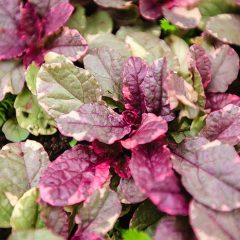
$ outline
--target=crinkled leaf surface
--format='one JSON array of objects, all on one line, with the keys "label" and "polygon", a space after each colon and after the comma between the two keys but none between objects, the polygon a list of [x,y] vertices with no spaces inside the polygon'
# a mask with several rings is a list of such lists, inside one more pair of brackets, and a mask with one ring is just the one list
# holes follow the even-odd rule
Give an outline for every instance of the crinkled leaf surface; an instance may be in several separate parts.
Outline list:
[{"label": "crinkled leaf surface", "polygon": [[46,202],[54,206],[59,206],[72,205],[80,202],[84,200],[90,196],[94,191],[101,187],[103,183],[107,180],[109,173],[109,162],[104,162],[94,153],[92,149],[87,146],[78,145],[66,151],[50,164],[48,168],[43,174],[39,185],[41,198]]},{"label": "crinkled leaf surface", "polygon": [[98,49],[92,50],[84,59],[84,65],[86,69],[90,71],[98,82],[101,87],[104,96],[111,97],[116,100],[121,100],[122,80],[122,74],[124,63],[126,58],[122,56],[119,52],[113,49],[104,47]]},{"label": "crinkled leaf surface", "polygon": [[34,96],[26,87],[17,97],[14,104],[14,107],[16,111],[16,117],[19,124],[21,128],[26,129],[31,133],[36,136],[40,134],[43,135],[49,135],[53,134],[57,131],[55,126],[56,124],[54,120],[44,111],[38,103],[36,96]]},{"label": "crinkled leaf surface", "polygon": [[58,63],[47,63],[42,65],[39,71],[36,83],[37,96],[39,103],[48,114],[54,118],[56,118],[73,110],[77,109],[84,103],[93,102],[98,101],[99,97],[100,91],[99,87],[94,77],[87,70],[74,66],[71,62],[64,62]]},{"label": "crinkled leaf surface", "polygon": [[172,168],[170,157],[170,150],[166,146],[162,146],[162,142],[156,142],[151,144],[139,146],[132,150],[132,158],[130,164],[130,169],[134,180],[136,184],[149,198],[160,210],[170,214],[179,214],[186,215],[188,210],[188,205],[186,201],[181,193],[179,182]]},{"label": "crinkled leaf surface", "polygon": [[25,78],[24,75],[24,67],[17,61],[11,60],[13,61],[1,61],[0,64],[0,102],[5,96],[5,94],[11,92],[12,94],[16,94],[20,93],[24,85]]},{"label": "crinkled leaf surface", "polygon": [[208,239],[217,240],[235,240],[239,239],[240,233],[240,229],[239,225],[240,221],[240,213],[239,209],[231,212],[226,212],[228,213],[223,212],[215,211],[201,204],[196,201],[193,201],[190,206],[190,218],[191,224],[196,235],[198,240],[210,240]]},{"label": "crinkled leaf surface", "polygon": [[49,159],[47,154],[41,144],[30,140],[25,141],[27,142],[15,143],[11,143],[4,146],[0,152],[0,166],[1,174],[0,185],[1,189],[0,194],[0,205],[4,210],[0,212],[0,225],[4,227],[8,227],[11,214],[12,208],[16,203],[23,193],[30,188],[38,185],[39,179],[43,171],[49,163]]},{"label": "crinkled leaf surface", "polygon": [[[208,143],[208,141],[204,138],[186,139],[174,152],[173,157],[173,164],[175,169],[181,176],[182,183],[189,193],[198,201],[214,209],[221,211],[230,211],[239,207],[240,194],[238,181],[240,165],[240,159],[233,146],[224,144],[217,140]],[[212,189],[221,189],[221,191],[215,191]],[[229,196],[233,196],[230,199]]]},{"label": "crinkled leaf surface", "polygon": [[210,92],[225,92],[230,84],[237,78],[239,70],[239,57],[235,50],[228,45],[222,45],[222,46],[218,48],[213,52],[210,54],[210,58],[212,65],[212,79],[207,89]]},{"label": "crinkled leaf surface", "polygon": [[240,107],[232,104],[226,105],[223,109],[215,111],[209,114],[206,119],[206,126],[202,129],[201,134],[205,137],[211,141],[216,140],[218,140],[222,142],[227,144],[234,145],[238,144],[240,141]]},{"label": "crinkled leaf surface", "polygon": [[94,0],[94,2],[103,7],[108,8],[115,8],[120,9],[128,7],[130,5],[131,1],[119,0],[113,0],[115,1],[109,0]]},{"label": "crinkled leaf surface", "polygon": [[147,113],[149,114],[143,114],[142,117],[142,121],[139,127],[128,139],[121,141],[121,143],[124,147],[128,149],[132,149],[136,147],[138,145],[149,143],[155,140],[159,137],[160,137],[164,136],[168,129],[167,123],[161,116],[157,117],[157,116],[151,113]]},{"label": "crinkled leaf surface", "polygon": [[218,39],[224,42],[232,44],[240,45],[240,38],[238,32],[239,34],[240,28],[240,17],[239,15],[231,14],[219,14],[219,15],[211,17],[208,21],[206,25],[206,31],[213,36]]},{"label": "crinkled leaf surface", "polygon": [[8,239],[11,240],[23,240],[21,239],[28,240],[41,240],[45,239],[52,240],[63,240],[63,238],[59,236],[44,228],[42,229],[31,230],[17,231],[12,233]]},{"label": "crinkled leaf surface", "polygon": [[103,105],[97,103],[93,104],[85,104],[80,107],[77,111],[73,111],[68,114],[66,114],[57,119],[57,124],[58,128],[63,135],[74,137],[76,140],[80,141],[84,140],[91,141],[95,140],[95,139],[107,144],[111,144],[118,140],[122,139],[123,137],[131,131],[131,127],[127,123],[123,121],[123,117],[109,108]]},{"label": "crinkled leaf surface", "polygon": [[86,41],[77,30],[71,29],[64,27],[62,31],[58,37],[53,41],[49,47],[49,50],[57,53],[63,55],[72,61],[75,61],[83,57],[86,53],[88,49],[88,45]]},{"label": "crinkled leaf surface", "polygon": [[83,204],[82,208],[80,208],[75,218],[76,223],[79,224],[79,228],[81,228],[82,232],[89,232],[98,234],[103,236],[104,235],[113,228],[114,225],[120,215],[122,207],[117,195],[117,193],[109,189],[109,187],[104,185],[101,189],[96,190]]},{"label": "crinkled leaf surface", "polygon": [[13,119],[8,119],[4,124],[2,128],[2,132],[3,132],[6,138],[7,139],[12,142],[19,142],[24,140],[29,136],[29,132],[26,130],[20,127],[16,119],[17,118],[11,118]]}]

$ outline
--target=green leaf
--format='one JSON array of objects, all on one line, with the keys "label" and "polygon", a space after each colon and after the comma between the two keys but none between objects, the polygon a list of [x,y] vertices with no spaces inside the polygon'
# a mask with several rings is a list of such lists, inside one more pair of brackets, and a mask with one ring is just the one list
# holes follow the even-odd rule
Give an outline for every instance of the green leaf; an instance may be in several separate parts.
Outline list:
[{"label": "green leaf", "polygon": [[2,126],[9,116],[10,115],[15,115],[14,107],[13,107],[15,99],[15,96],[9,94],[7,95],[6,95],[4,99],[0,102],[0,127]]},{"label": "green leaf", "polygon": [[151,240],[150,236],[148,236],[145,232],[136,230],[137,229],[130,229],[122,232],[123,240]]},{"label": "green leaf", "polygon": [[26,130],[20,127],[16,119],[17,118],[13,118],[6,121],[2,128],[2,132],[3,132],[6,138],[7,139],[12,142],[19,142],[24,140],[29,136],[29,132]]},{"label": "green leaf", "polygon": [[27,69],[25,74],[26,80],[27,85],[29,89],[32,93],[34,95],[36,95],[36,80],[39,69],[39,67],[34,63],[36,62],[31,62],[33,63],[29,65]]},{"label": "green leaf", "polygon": [[160,27],[163,32],[164,30],[164,33],[173,34],[175,34],[179,31],[178,27],[170,23],[167,19],[164,18],[160,20]]},{"label": "green leaf", "polygon": [[26,87],[16,98],[14,106],[16,110],[16,117],[19,124],[21,128],[27,129],[29,132],[36,136],[40,134],[43,135],[49,135],[53,134],[57,131],[55,126],[55,122],[41,107],[38,103],[36,96],[34,96]]},{"label": "green leaf", "polygon": [[73,147],[77,144],[77,140],[76,140],[73,138],[69,143],[70,146]]},{"label": "green leaf", "polygon": [[65,240],[61,237],[56,235],[50,231],[44,228],[43,229],[29,230],[13,232],[8,239],[9,240]]},{"label": "green leaf", "polygon": [[33,228],[35,228],[37,225],[38,220],[39,216],[39,207],[37,203],[37,198],[38,200],[39,193],[37,188],[32,188],[23,194],[23,195],[18,201],[13,210],[12,215],[10,221],[13,230],[25,230]]},{"label": "green leaf", "polygon": [[205,125],[206,116],[208,115],[202,115],[204,116],[199,116],[192,121],[190,128],[191,136],[196,136],[201,130]]},{"label": "green leaf", "polygon": [[[86,103],[90,103],[99,101],[100,97],[101,90],[97,82],[93,76],[90,72],[82,68],[75,66],[69,61],[63,61],[60,63],[46,63],[42,65],[39,71],[37,79],[37,92],[38,102],[47,113],[55,119],[61,116],[79,108],[82,104]],[[46,58],[49,58],[48,54]]]}]

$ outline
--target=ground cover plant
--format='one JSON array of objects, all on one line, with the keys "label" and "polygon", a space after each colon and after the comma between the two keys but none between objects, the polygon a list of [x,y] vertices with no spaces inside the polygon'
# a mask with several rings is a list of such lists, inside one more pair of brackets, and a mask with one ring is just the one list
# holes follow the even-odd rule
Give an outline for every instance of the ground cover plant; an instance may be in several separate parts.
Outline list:
[{"label": "ground cover plant", "polygon": [[0,214],[0,239],[19,240],[59,240],[63,239],[84,240],[238,240],[240,235],[240,89],[239,65],[240,42],[240,2],[236,0],[141,0],[137,1],[123,0],[40,0],[11,0],[7,1],[0,0]]}]

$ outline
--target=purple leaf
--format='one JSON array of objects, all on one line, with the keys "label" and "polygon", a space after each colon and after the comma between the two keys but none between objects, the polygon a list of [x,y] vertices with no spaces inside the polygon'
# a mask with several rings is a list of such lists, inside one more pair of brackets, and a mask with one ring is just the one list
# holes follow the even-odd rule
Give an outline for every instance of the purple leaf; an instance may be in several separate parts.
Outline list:
[{"label": "purple leaf", "polygon": [[86,41],[77,30],[70,29],[66,27],[64,27],[60,35],[53,41],[49,47],[49,51],[52,51],[57,53],[63,55],[71,60],[71,61],[75,61],[83,57],[86,53],[88,49],[88,45]]},{"label": "purple leaf", "polygon": [[211,80],[211,62],[208,56],[208,55],[202,46],[194,44],[194,45],[191,46],[190,49],[188,57],[190,68],[190,72],[193,69],[197,68],[197,69],[200,74],[204,88],[206,88],[210,82]]},{"label": "purple leaf", "polygon": [[160,210],[170,214],[176,215],[177,214],[187,215],[188,211],[188,204],[181,193],[181,191],[178,179],[173,171],[170,157],[171,155],[170,150],[166,146],[162,146],[162,142],[156,142],[151,144],[145,145],[141,145],[136,148],[132,150],[132,158],[130,164],[130,169],[134,180],[136,184],[141,190]]},{"label": "purple leaf", "polygon": [[228,105],[229,104],[233,104],[240,107],[240,97],[236,95],[232,94],[219,93],[215,94],[209,94],[207,98],[206,105],[206,109],[211,109],[211,111],[214,111],[219,110]]},{"label": "purple leaf", "polygon": [[118,175],[119,176],[124,179],[129,179],[131,177],[131,173],[129,167],[130,157],[126,156],[122,154],[123,155],[121,155],[114,159],[112,163],[112,168],[113,166],[114,170]]},{"label": "purple leaf", "polygon": [[141,58],[135,57],[130,57],[126,64],[125,65],[123,71],[123,94],[125,106],[126,109],[135,111],[140,114],[140,113],[144,112],[146,108],[145,106],[143,92],[140,86],[143,82],[147,72],[147,67],[146,63],[143,62]]},{"label": "purple leaf", "polygon": [[164,4],[160,2],[157,0],[139,0],[139,9],[141,14],[145,19],[150,20],[155,20],[161,16],[162,16],[162,8]]},{"label": "purple leaf", "polygon": [[53,6],[50,10],[45,16],[45,35],[50,35],[57,31],[57,30],[61,28],[71,15],[74,9],[72,5],[67,2],[66,2]]},{"label": "purple leaf", "polygon": [[78,227],[78,228],[74,235],[71,239],[72,240],[87,240],[85,239],[90,240],[104,240],[104,238],[99,235],[95,233],[87,232],[83,232],[81,228],[82,227]]},{"label": "purple leaf", "polygon": [[27,68],[33,61],[37,64],[40,65],[44,62],[44,55],[46,52],[46,50],[42,48],[37,48],[39,47],[33,45],[27,49],[25,55],[23,57],[24,66]]},{"label": "purple leaf", "polygon": [[235,50],[228,45],[222,45],[222,46],[218,48],[213,52],[210,54],[210,58],[212,65],[212,79],[210,83],[207,88],[208,92],[225,92],[228,88],[229,85],[237,78],[239,70],[239,57]]},{"label": "purple leaf", "polygon": [[25,42],[21,40],[20,36],[18,36],[18,32],[16,30],[12,30],[0,29],[0,60],[9,59],[11,59],[20,56],[24,52],[25,48]]},{"label": "purple leaf", "polygon": [[54,206],[59,206],[72,205],[80,202],[86,199],[95,191],[101,187],[103,183],[107,180],[109,173],[109,162],[104,162],[94,153],[92,149],[87,146],[78,145],[73,148],[66,151],[61,155],[53,162],[49,166],[43,174],[39,185],[40,193],[41,198],[46,202]]},{"label": "purple leaf", "polygon": [[157,227],[156,232],[154,236],[154,240],[193,240],[192,232],[190,226],[189,226],[181,219],[176,219],[178,218],[172,216],[168,216],[161,219]]},{"label": "purple leaf", "polygon": [[226,106],[223,109],[215,111],[209,114],[206,119],[206,123],[205,127],[201,130],[201,135],[205,137],[211,141],[216,140],[218,140],[222,142],[227,144],[234,145],[238,144],[240,141],[240,107],[235,105],[230,104]]},{"label": "purple leaf", "polygon": [[240,235],[240,210],[235,210],[231,212],[227,213],[215,211],[201,204],[196,201],[193,201],[190,206],[190,218],[191,224],[196,235],[198,240],[206,240],[210,239],[217,240],[238,240]]},{"label": "purple leaf", "polygon": [[136,147],[137,145],[149,143],[155,140],[160,137],[164,136],[168,129],[167,122],[160,116],[158,117],[151,113],[147,113],[149,114],[143,114],[142,117],[142,121],[139,127],[128,139],[121,141],[122,146],[128,149],[132,149]]},{"label": "purple leaf", "polygon": [[[173,164],[175,169],[181,176],[182,183],[190,194],[198,201],[214,209],[221,211],[230,211],[240,207],[240,177],[239,173],[240,169],[240,158],[232,145],[223,144],[217,140],[207,143],[207,140],[203,138],[194,138],[192,139],[188,139],[184,142],[174,151],[173,158]],[[217,188],[220,191],[216,191]]]},{"label": "purple leaf", "polygon": [[122,116],[115,112],[111,109],[103,105],[96,103],[91,104],[84,104],[80,107],[78,111],[73,111],[58,118],[57,123],[58,128],[63,135],[68,136],[74,137],[76,140],[81,141],[85,140],[91,142],[95,140],[95,139],[99,141],[107,144],[111,144],[118,140],[122,139],[123,137],[131,131],[131,126],[124,122]]},{"label": "purple leaf", "polygon": [[4,0],[0,0],[0,29],[17,29],[19,24],[20,16],[20,0],[8,0],[7,2]]}]

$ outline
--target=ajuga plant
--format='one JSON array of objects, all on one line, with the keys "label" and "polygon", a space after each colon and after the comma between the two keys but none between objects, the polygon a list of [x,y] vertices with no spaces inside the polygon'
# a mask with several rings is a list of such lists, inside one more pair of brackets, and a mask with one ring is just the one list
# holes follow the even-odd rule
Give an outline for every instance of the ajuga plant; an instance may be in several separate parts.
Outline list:
[{"label": "ajuga plant", "polygon": [[[74,1],[54,0],[42,1],[34,0],[21,2],[12,0],[9,6],[0,2],[0,18],[5,20],[0,23],[0,86],[0,98],[10,92],[17,95],[14,104],[16,116],[10,135],[5,122],[4,135],[12,142],[4,146],[0,151],[0,228],[11,228],[10,240],[28,239],[117,240],[238,240],[240,235],[240,188],[239,184],[240,168],[239,146],[240,142],[240,119],[239,64],[240,28],[239,1],[196,0],[182,1],[134,1],[114,0]],[[50,151],[40,144],[40,135],[53,135],[54,142],[69,138],[68,149],[53,160],[49,160]]]}]

